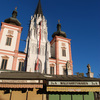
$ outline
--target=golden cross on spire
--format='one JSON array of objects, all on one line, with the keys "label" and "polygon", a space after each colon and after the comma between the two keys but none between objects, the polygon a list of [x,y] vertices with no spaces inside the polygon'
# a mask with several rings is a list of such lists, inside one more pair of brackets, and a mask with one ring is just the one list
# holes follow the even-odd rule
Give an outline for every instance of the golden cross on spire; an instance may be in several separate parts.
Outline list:
[{"label": "golden cross on spire", "polygon": [[16,12],[17,8],[17,6],[15,9]]},{"label": "golden cross on spire", "polygon": [[60,20],[58,20],[59,25],[60,24]]}]

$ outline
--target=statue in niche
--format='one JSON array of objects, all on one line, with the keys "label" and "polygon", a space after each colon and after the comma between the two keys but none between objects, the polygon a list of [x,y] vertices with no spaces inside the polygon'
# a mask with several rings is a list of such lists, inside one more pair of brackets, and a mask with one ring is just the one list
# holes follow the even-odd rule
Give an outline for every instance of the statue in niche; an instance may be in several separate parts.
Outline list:
[{"label": "statue in niche", "polygon": [[69,61],[67,61],[66,66],[67,69],[70,69],[71,66]]}]

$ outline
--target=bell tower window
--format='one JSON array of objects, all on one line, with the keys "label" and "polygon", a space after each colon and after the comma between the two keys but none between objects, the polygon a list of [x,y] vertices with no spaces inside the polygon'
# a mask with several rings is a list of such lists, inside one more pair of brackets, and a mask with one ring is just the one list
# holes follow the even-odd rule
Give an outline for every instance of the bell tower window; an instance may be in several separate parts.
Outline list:
[{"label": "bell tower window", "polygon": [[14,36],[10,35],[7,35],[6,41],[6,45],[11,46],[12,38]]},{"label": "bell tower window", "polygon": [[62,56],[66,57],[66,49],[62,48]]},{"label": "bell tower window", "polygon": [[62,52],[62,56],[65,57],[66,57],[66,47],[65,43],[62,43],[62,48],[61,46]]},{"label": "bell tower window", "polygon": [[8,37],[7,36],[6,45],[10,46],[11,44],[12,38]]}]

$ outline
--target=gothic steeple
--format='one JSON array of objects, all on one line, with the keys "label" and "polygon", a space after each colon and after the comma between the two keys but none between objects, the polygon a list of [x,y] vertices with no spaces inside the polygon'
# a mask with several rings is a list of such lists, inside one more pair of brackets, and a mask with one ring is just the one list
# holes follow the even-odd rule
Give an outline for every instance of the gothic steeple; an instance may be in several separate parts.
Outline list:
[{"label": "gothic steeple", "polygon": [[41,4],[40,0],[39,0],[36,10],[34,14],[38,15],[36,14],[38,14],[42,16],[43,16],[43,14]]}]

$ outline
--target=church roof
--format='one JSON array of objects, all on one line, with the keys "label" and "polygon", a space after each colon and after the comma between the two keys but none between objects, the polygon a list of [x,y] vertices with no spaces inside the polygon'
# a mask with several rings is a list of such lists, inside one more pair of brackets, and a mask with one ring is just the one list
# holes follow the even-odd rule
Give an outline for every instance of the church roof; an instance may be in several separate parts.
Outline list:
[{"label": "church roof", "polygon": [[43,14],[41,4],[40,0],[39,1],[35,12],[36,16],[38,13],[40,16],[40,13],[43,17]]},{"label": "church roof", "polygon": [[78,75],[56,75],[42,74],[38,72],[29,72],[15,71],[7,71],[5,72],[4,70],[0,70],[1,71],[0,74],[0,79],[19,79],[28,80],[32,79],[35,80],[33,79],[42,80],[48,80],[46,81],[51,80],[56,80],[63,81],[61,80],[66,81],[64,80],[71,81],[88,81],[86,80],[91,81],[98,81],[96,80],[100,81],[100,79],[96,78],[91,78]]},{"label": "church roof", "polygon": [[19,21],[16,17],[17,17],[17,10],[15,10],[18,8],[15,8],[15,9],[12,13],[12,17],[5,19],[4,22],[7,23],[19,26],[21,26],[21,23]]}]

